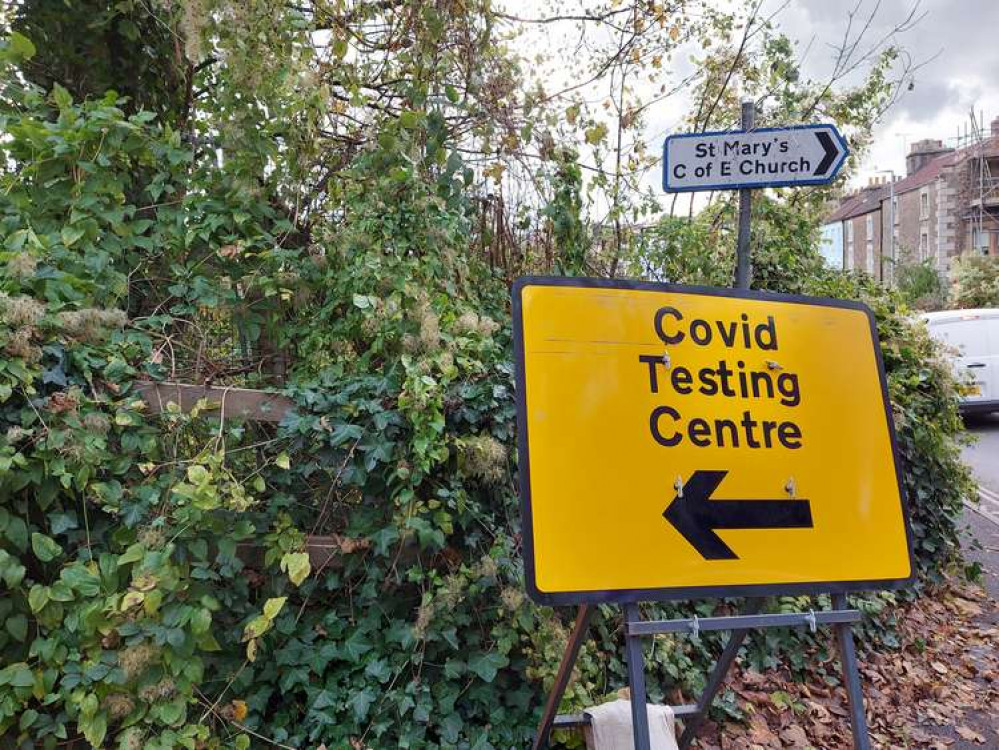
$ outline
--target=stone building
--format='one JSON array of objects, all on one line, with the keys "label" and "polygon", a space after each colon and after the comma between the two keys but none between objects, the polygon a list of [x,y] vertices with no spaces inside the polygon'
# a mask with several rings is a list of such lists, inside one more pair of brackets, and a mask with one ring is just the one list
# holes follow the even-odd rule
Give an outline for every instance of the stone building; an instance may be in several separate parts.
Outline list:
[{"label": "stone building", "polygon": [[[867,187],[844,197],[828,218],[824,231],[831,236],[830,225],[842,224],[844,268],[868,270],[867,247],[872,246],[875,254],[873,275],[889,284],[894,282],[896,268],[901,265],[928,262],[943,275],[949,275],[955,258],[968,253],[999,254],[999,117],[992,121],[989,133],[982,133],[957,149],[945,146],[941,140],[930,139],[914,142],[906,159],[906,175],[892,183],[875,181]],[[877,227],[873,237],[865,230],[872,214]],[[866,231],[859,240],[861,229]]]},{"label": "stone building", "polygon": [[[841,263],[836,265],[846,270],[862,270],[879,279],[883,278],[883,259],[882,255],[883,223],[881,218],[883,197],[888,191],[887,182],[883,180],[872,180],[868,186],[846,196],[823,226],[823,234],[833,242],[842,242]],[[825,252],[827,258],[834,253]]]}]

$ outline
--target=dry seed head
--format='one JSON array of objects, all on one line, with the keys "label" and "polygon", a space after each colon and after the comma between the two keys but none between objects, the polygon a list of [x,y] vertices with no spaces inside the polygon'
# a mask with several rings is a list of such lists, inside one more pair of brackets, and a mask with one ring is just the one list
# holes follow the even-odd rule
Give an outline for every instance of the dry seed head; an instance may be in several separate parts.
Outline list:
[{"label": "dry seed head", "polygon": [[31,364],[38,362],[42,356],[42,350],[31,342],[34,334],[34,329],[30,328],[21,328],[13,333],[4,348],[5,353],[14,358],[22,359]]},{"label": "dry seed head", "polygon": [[174,696],[176,692],[176,685],[174,681],[168,677],[159,682],[142,688],[139,692],[139,696],[145,703],[155,703],[159,701],[167,700]]},{"label": "dry seed head", "polygon": [[486,578],[497,578],[499,571],[498,565],[495,559],[488,555],[482,557],[477,566],[477,573],[479,577]]},{"label": "dry seed head", "polygon": [[425,305],[420,312],[420,328],[419,339],[421,348],[427,352],[435,351],[440,346],[440,325],[439,318],[432,310],[429,305]]},{"label": "dry seed head", "polygon": [[114,721],[119,720],[129,715],[135,707],[135,703],[129,695],[122,693],[111,693],[106,696],[102,702],[103,707],[107,710],[109,718]]},{"label": "dry seed head", "polygon": [[208,16],[203,0],[183,0],[183,5],[180,23],[184,39],[185,55],[190,62],[195,63],[200,62],[202,55],[202,37],[204,28],[207,24]]},{"label": "dry seed head", "polygon": [[468,334],[477,330],[479,325],[479,317],[474,311],[469,311],[459,317],[455,325],[458,332],[464,334]]},{"label": "dry seed head", "polygon": [[9,444],[14,444],[31,434],[31,431],[18,426],[10,426],[5,433],[5,438]]},{"label": "dry seed head", "polygon": [[484,337],[489,337],[499,329],[500,325],[488,316],[481,316],[479,321],[478,332]]},{"label": "dry seed head", "polygon": [[85,308],[79,310],[62,312],[58,314],[57,319],[61,327],[69,336],[88,343],[99,343],[104,340],[111,331],[123,328],[128,322],[126,313],[120,310],[111,309]]},{"label": "dry seed head", "polygon": [[13,328],[29,328],[37,324],[45,313],[45,306],[33,298],[26,296],[9,297],[0,293],[0,319]]},{"label": "dry seed head", "polygon": [[9,259],[7,263],[7,271],[15,278],[22,281],[32,278],[37,268],[37,259],[28,253],[22,252]]},{"label": "dry seed head", "polygon": [[138,533],[137,541],[148,549],[153,550],[162,548],[166,542],[166,534],[163,528],[150,526],[143,529]]},{"label": "dry seed head", "polygon": [[119,737],[119,743],[118,747],[122,750],[142,750],[144,742],[142,731],[137,727],[130,727],[123,732]]},{"label": "dry seed head", "polygon": [[501,600],[504,607],[511,612],[515,612],[519,610],[524,601],[524,595],[520,590],[512,587],[508,587],[503,589],[501,593]]},{"label": "dry seed head", "polygon": [[133,680],[142,674],[159,656],[159,649],[150,643],[141,643],[122,650],[118,655],[119,664],[124,672],[127,681]]},{"label": "dry seed head", "polygon": [[485,435],[466,438],[460,450],[459,459],[462,472],[467,476],[487,482],[498,482],[505,476],[507,467],[507,452],[505,446],[493,437]]},{"label": "dry seed head", "polygon": [[90,412],[83,417],[82,422],[87,431],[101,435],[106,435],[110,429],[110,421],[106,416],[98,412]]},{"label": "dry seed head", "polygon": [[434,614],[434,605],[432,601],[421,605],[418,610],[417,619],[413,629],[414,635],[417,639],[423,639],[426,633]]}]

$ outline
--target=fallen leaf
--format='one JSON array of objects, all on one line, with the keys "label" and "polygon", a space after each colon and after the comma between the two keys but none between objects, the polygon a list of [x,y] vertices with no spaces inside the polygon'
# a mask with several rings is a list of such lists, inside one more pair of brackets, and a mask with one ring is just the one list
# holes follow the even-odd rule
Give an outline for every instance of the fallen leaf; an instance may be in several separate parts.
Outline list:
[{"label": "fallen leaf", "polygon": [[985,740],[985,737],[969,727],[959,725],[956,728],[956,732],[965,740],[973,741],[980,744],[984,744]]}]

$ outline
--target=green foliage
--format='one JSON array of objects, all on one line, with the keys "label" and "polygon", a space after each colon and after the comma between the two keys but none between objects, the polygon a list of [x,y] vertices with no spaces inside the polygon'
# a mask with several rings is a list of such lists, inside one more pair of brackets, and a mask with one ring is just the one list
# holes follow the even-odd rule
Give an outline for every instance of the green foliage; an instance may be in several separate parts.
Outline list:
[{"label": "green foliage", "polygon": [[979,256],[971,255],[956,261],[951,299],[951,305],[956,308],[983,308],[999,306],[999,260],[994,256]]},{"label": "green foliage", "polygon": [[567,148],[554,157],[556,169],[552,187],[554,193],[550,202],[542,209],[541,214],[550,220],[557,257],[554,264],[556,271],[570,275],[578,275],[585,270],[586,256],[589,244],[586,227],[582,219],[582,173],[575,153]]},{"label": "green foliage", "polygon": [[44,90],[49,90],[57,84],[67,89],[75,99],[102,98],[110,89],[126,99],[129,113],[145,109],[169,115],[169,121],[176,122],[185,106],[184,87],[189,74],[185,60],[179,55],[169,29],[146,10],[145,3],[134,0],[65,0],[55,3],[44,0],[26,0],[14,9],[12,28],[32,41],[37,51],[22,69],[27,79]]},{"label": "green foliage", "polygon": [[907,304],[915,309],[928,311],[941,309],[946,305],[947,290],[945,281],[935,267],[933,261],[925,261],[921,263],[903,265],[897,269],[897,287],[900,294]]},{"label": "green foliage", "polygon": [[[534,139],[543,148],[546,174],[537,226],[549,228],[558,254],[551,265],[568,274],[595,267],[584,214],[582,169],[574,154],[534,133],[541,94],[517,92],[516,67],[491,35],[495,17],[484,0],[440,10],[425,3],[280,6],[270,2],[73,3],[63,18],[44,1],[19,5],[18,33],[0,44],[0,351],[0,745],[14,747],[217,748],[282,745],[390,748],[494,748],[526,745],[568,633],[567,616],[525,601],[522,589],[507,274],[468,250],[482,213],[468,143],[491,144],[482,179],[502,180],[507,155]],[[766,288],[867,298],[879,315],[903,450],[909,462],[920,568],[932,576],[954,548],[953,515],[968,484],[957,460],[953,390],[928,338],[907,323],[896,298],[862,280],[822,273],[812,250],[819,195],[803,202],[781,193],[755,202],[756,283]],[[240,422],[200,404],[187,414],[172,404],[154,416],[136,394],[137,380],[183,378],[189,360],[224,360],[211,335],[221,330],[240,348],[290,360],[282,390],[296,405],[280,425]],[[636,275],[727,286],[732,276],[732,205],[721,200],[693,221],[671,220],[636,236],[638,251],[620,256]],[[612,694],[625,680],[619,614],[601,609],[565,705],[578,708]],[[721,636],[657,640],[649,651],[652,698],[698,691]],[[788,81],[772,117],[803,109],[817,89],[796,89],[788,46],[776,38],[746,71],[754,86]],[[756,641],[748,655],[759,666],[785,655],[798,671],[814,642]],[[875,80],[853,100],[820,96],[862,132],[881,87]],[[648,606],[649,616],[726,611],[731,602]],[[250,372],[196,371],[203,378],[254,386],[270,375],[263,366]],[[591,146],[603,148],[611,129],[588,118]],[[328,52],[317,62],[310,33],[328,32]],[[617,203],[610,218],[619,225],[627,212]]]}]

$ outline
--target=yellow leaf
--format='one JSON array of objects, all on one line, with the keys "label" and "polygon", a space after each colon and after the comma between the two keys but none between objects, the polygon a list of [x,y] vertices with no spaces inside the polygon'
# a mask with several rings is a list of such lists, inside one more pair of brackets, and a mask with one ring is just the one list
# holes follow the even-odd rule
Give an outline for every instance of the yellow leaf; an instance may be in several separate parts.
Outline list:
[{"label": "yellow leaf", "polygon": [[246,717],[248,713],[248,710],[246,702],[241,700],[232,700],[233,714],[234,718],[238,721],[243,721]]},{"label": "yellow leaf", "polygon": [[121,611],[126,611],[135,606],[142,604],[145,598],[145,594],[140,591],[129,591],[123,598],[121,605]]},{"label": "yellow leaf", "polygon": [[294,585],[299,586],[308,576],[311,571],[311,566],[308,553],[302,552],[296,553],[288,553],[283,556],[280,563],[281,570],[285,571]]}]

